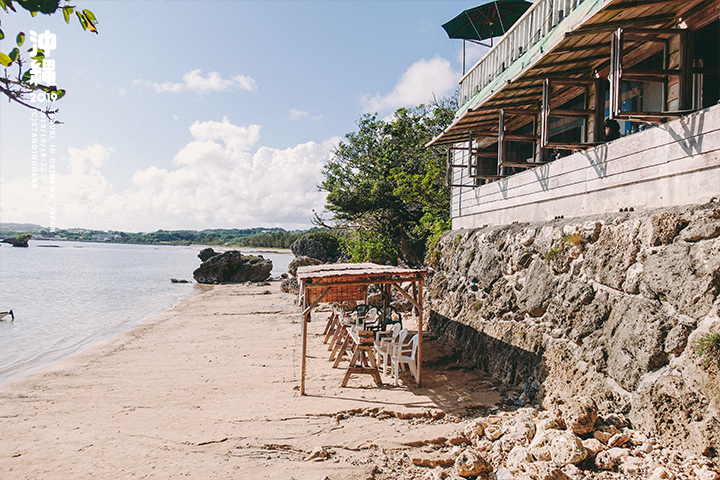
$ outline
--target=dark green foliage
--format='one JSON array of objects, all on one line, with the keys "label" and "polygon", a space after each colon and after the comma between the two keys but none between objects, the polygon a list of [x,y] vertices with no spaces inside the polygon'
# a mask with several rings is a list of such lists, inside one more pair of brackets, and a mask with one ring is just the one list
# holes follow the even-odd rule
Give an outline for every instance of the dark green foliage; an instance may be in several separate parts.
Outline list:
[{"label": "dark green foliage", "polygon": [[427,143],[440,133],[452,121],[456,103],[454,99],[448,99],[431,106],[422,105],[414,109],[398,109],[390,120],[379,120],[376,115],[366,114],[359,120],[358,131],[347,134],[344,141],[339,144],[324,170],[325,178],[320,189],[327,191],[327,207],[338,224],[352,229],[352,233],[341,241],[352,261],[405,262],[414,265],[421,263],[428,244],[436,241],[440,234],[449,228],[449,192],[445,185],[446,156],[444,147],[426,147]]}]

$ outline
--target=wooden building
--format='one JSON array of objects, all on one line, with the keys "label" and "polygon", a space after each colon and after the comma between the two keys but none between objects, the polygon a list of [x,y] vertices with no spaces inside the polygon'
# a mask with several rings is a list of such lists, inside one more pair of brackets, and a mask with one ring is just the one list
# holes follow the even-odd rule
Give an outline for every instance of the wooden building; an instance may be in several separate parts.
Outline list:
[{"label": "wooden building", "polygon": [[[642,209],[681,204],[703,203],[720,194],[720,163],[718,156],[720,129],[720,0],[538,0],[460,81],[460,107],[452,124],[430,144],[448,144],[448,183],[452,188],[453,228],[528,221],[611,212],[624,208]],[[607,118],[617,121],[623,138],[607,143],[604,125]]]}]

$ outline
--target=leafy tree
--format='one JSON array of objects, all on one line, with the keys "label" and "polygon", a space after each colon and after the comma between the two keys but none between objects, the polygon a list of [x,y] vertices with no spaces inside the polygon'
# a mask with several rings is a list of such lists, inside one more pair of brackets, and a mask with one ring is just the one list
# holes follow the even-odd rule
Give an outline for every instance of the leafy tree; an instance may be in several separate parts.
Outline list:
[{"label": "leafy tree", "polygon": [[[324,168],[325,179],[319,188],[328,192],[326,208],[333,213],[336,224],[352,228],[352,233],[342,239],[345,249],[352,261],[370,261],[396,263],[400,260],[412,265],[421,264],[428,242],[436,241],[440,234],[449,228],[449,191],[445,186],[446,157],[444,151],[436,147],[426,147],[427,143],[449,125],[456,109],[456,98],[451,98],[410,109],[401,108],[388,120],[379,120],[376,114],[366,114],[359,119],[357,132],[348,133]],[[322,219],[316,216],[316,222],[323,223]]]},{"label": "leafy tree", "polygon": [[[9,51],[0,51],[0,66],[4,67],[0,76],[0,92],[10,100],[26,107],[44,113],[51,121],[58,109],[51,109],[51,104],[65,95],[66,91],[50,84],[55,82],[45,81],[46,85],[38,81],[37,75],[33,75],[33,66],[36,73],[45,60],[45,50],[35,43],[29,49],[26,43],[26,33],[18,32],[15,37],[14,47]],[[0,7],[7,14],[18,11],[16,5],[29,12],[33,18],[39,13],[51,15],[61,12],[67,24],[74,14],[83,29],[97,34],[97,19],[91,11],[86,9],[79,9],[69,4],[69,0],[0,0]],[[47,102],[45,107],[41,108],[31,104],[34,100]],[[6,38],[0,21],[0,41]]]}]

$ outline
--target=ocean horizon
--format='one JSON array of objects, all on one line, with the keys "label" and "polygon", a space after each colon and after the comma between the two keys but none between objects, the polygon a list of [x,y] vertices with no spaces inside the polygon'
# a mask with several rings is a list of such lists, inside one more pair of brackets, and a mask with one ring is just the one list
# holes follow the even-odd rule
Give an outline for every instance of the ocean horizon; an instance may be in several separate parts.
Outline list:
[{"label": "ocean horizon", "polygon": [[[59,360],[113,339],[151,317],[177,306],[181,301],[203,290],[194,282],[192,273],[201,263],[197,255],[205,246],[144,245],[94,242],[31,240],[27,249],[0,245],[0,311],[14,310],[15,321],[0,321],[0,384],[38,370]],[[283,273],[294,256],[290,253],[252,248],[214,247],[218,251],[239,250],[246,254],[260,255],[273,261],[272,277]],[[172,283],[171,278],[186,280],[190,283]]]}]

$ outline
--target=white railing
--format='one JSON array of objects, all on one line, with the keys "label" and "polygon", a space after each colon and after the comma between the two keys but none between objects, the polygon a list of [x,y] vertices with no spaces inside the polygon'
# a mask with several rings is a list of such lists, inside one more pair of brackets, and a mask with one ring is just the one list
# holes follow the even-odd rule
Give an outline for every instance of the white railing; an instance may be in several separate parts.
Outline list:
[{"label": "white railing", "polygon": [[460,102],[461,106],[466,103],[501,74],[555,28],[566,17],[586,0],[538,0],[525,13],[505,34],[500,40],[460,81]]}]

